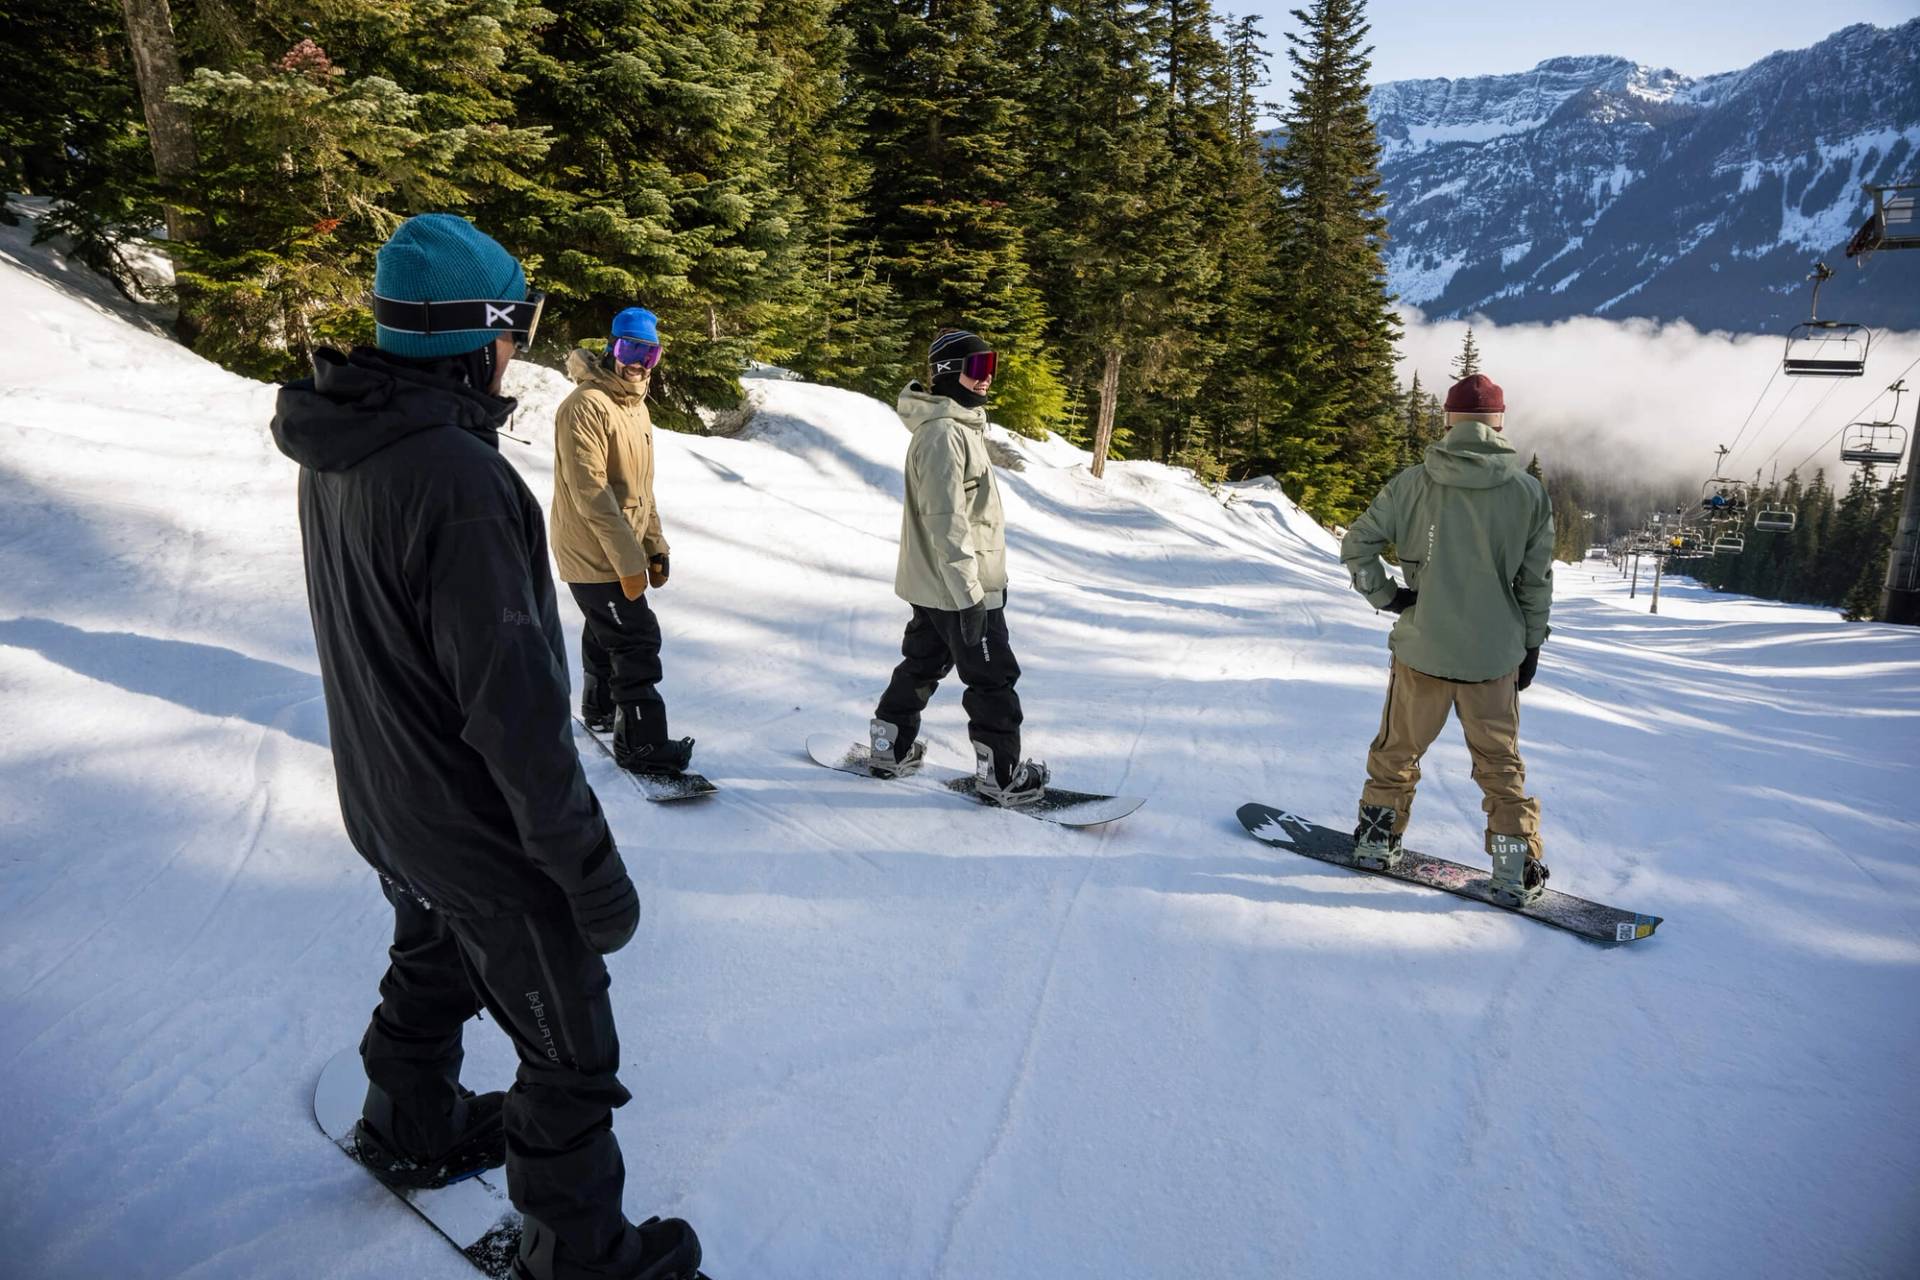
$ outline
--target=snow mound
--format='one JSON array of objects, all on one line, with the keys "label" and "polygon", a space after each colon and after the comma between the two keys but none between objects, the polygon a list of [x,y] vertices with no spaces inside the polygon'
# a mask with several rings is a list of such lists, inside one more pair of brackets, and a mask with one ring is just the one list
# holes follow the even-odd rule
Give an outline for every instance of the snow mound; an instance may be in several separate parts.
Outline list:
[{"label": "snow mound", "polygon": [[[676,573],[660,596],[670,712],[724,793],[698,807],[647,806],[596,755],[587,760],[648,908],[639,937],[611,961],[631,1104],[619,1113],[629,1214],[680,1213],[699,1225],[715,1276],[1059,1277],[1226,1276],[1900,1274],[1920,1252],[1916,983],[1920,976],[1920,635],[1667,584],[1657,618],[1603,565],[1569,566],[1524,731],[1556,886],[1667,917],[1657,939],[1611,952],[1457,899],[1304,861],[1246,840],[1231,816],[1243,800],[1270,800],[1339,824],[1351,812],[1385,685],[1387,621],[1350,593],[1334,542],[1268,482],[1208,490],[1183,471],[1123,462],[1097,482],[1077,449],[995,433],[1023,466],[1002,472],[1028,742],[1065,784],[1150,797],[1126,823],[1084,834],[820,770],[801,753],[808,732],[860,732],[895,656],[905,608],[891,595],[905,431],[886,406],[840,390],[757,377],[752,420],[737,437],[660,436],[658,482]],[[388,912],[340,828],[303,589],[291,468],[267,437],[273,390],[227,375],[141,328],[0,242],[0,300],[17,326],[0,402],[0,1037],[7,1044],[0,1213],[14,1273],[39,1277],[469,1277],[467,1265],[321,1139],[307,1107],[320,1064],[360,1035],[384,961]],[[1430,752],[1413,839],[1432,853],[1479,858],[1479,798],[1453,730]],[[520,367],[513,462],[546,493],[558,374]],[[504,1086],[511,1053],[487,1022],[468,1035],[467,1081]],[[964,713],[947,687],[928,716],[933,753],[965,760]]]}]

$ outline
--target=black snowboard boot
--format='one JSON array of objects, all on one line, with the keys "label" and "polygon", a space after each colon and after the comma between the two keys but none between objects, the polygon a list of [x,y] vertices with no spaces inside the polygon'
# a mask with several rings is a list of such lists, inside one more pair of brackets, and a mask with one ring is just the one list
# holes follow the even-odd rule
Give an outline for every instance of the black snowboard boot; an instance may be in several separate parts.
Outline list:
[{"label": "black snowboard boot", "polygon": [[588,673],[584,676],[582,690],[581,719],[590,730],[601,733],[612,732],[615,724],[615,707],[605,681]]},{"label": "black snowboard boot", "polygon": [[1354,832],[1355,846],[1353,857],[1357,865],[1377,871],[1391,870],[1399,863],[1402,853],[1402,837],[1392,831],[1397,816],[1393,807],[1369,805],[1363,803],[1359,809],[1359,822]]},{"label": "black snowboard boot", "polygon": [[505,1159],[505,1139],[502,1112],[505,1094],[499,1091],[476,1095],[464,1088],[444,1128],[447,1134],[436,1155],[410,1151],[392,1135],[420,1128],[401,1119],[383,1090],[370,1086],[365,1112],[354,1130],[355,1155],[377,1177],[390,1186],[408,1189],[429,1189],[448,1185],[501,1166]]},{"label": "black snowboard boot", "polygon": [[696,1233],[685,1220],[652,1218],[630,1228],[606,1258],[590,1261],[573,1258],[563,1249],[554,1233],[531,1215],[524,1218],[519,1253],[512,1267],[515,1280],[694,1280],[703,1254]]},{"label": "black snowboard boot", "polygon": [[636,773],[666,775],[680,775],[690,762],[694,741],[691,737],[674,740],[667,739],[664,709],[657,704],[622,704],[616,709],[613,739],[613,752],[617,763],[623,768]]}]

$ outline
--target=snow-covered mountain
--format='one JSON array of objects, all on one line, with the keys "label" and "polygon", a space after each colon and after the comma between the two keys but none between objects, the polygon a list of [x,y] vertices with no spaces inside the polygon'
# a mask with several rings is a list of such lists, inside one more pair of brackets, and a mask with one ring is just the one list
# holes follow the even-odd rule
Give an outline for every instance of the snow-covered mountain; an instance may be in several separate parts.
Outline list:
[{"label": "snow-covered mountain", "polygon": [[1390,279],[1402,298],[1433,316],[1485,315],[1510,323],[1581,315],[1687,320],[1702,328],[1768,332],[1805,316],[1809,294],[1803,278],[1818,257],[1841,270],[1822,294],[1820,314],[1879,326],[1920,327],[1920,254],[1880,253],[1860,271],[1845,263],[1841,249],[1867,208],[1861,184],[1920,179],[1920,18],[1895,28],[1853,25],[1809,49],[1776,53],[1741,71],[1697,78],[1604,56],[1555,58],[1521,74],[1389,82],[1374,87],[1370,101],[1384,149],[1382,171],[1390,201]]}]

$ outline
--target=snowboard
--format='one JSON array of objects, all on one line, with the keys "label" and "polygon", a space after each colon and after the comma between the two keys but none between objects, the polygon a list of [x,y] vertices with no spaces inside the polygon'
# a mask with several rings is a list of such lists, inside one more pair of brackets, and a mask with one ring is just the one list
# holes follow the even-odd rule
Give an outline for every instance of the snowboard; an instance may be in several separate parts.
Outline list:
[{"label": "snowboard", "polygon": [[1621,910],[1549,888],[1528,907],[1510,907],[1496,900],[1490,893],[1490,868],[1473,868],[1405,848],[1397,867],[1381,872],[1355,863],[1353,835],[1321,826],[1288,812],[1258,803],[1248,803],[1236,812],[1247,832],[1264,843],[1336,865],[1425,886],[1491,905],[1604,944],[1627,943],[1651,936],[1663,918]]},{"label": "snowboard", "polygon": [[646,799],[655,802],[668,802],[697,798],[713,794],[720,789],[702,774],[686,772],[676,776],[634,773],[618,766],[610,739],[590,729],[576,715],[575,722],[577,732],[591,739],[615,766]]},{"label": "snowboard", "polygon": [[[504,1171],[497,1168],[433,1190],[390,1189],[431,1225],[484,1275],[500,1280],[509,1276],[520,1245],[521,1218],[508,1199]],[[358,1047],[351,1047],[336,1054],[323,1069],[314,1093],[313,1112],[321,1130],[357,1163],[353,1133],[363,1107],[367,1084]]]},{"label": "snowboard", "polygon": [[[846,744],[844,740],[827,734],[814,734],[807,739],[808,754],[817,764],[853,775],[909,785],[970,799],[978,804],[991,805],[978,795],[976,775],[925,762],[914,773],[902,778],[885,779],[871,773],[869,748],[863,743]],[[1039,802],[1007,811],[1070,827],[1098,826],[1130,815],[1144,803],[1144,798],[1096,794],[1048,786]]]}]

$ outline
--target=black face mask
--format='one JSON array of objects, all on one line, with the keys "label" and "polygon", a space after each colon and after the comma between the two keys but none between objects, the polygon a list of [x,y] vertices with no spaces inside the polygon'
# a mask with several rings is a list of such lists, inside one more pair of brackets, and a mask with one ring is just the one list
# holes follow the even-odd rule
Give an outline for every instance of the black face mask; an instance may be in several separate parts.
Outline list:
[{"label": "black face mask", "polygon": [[931,393],[952,399],[963,408],[971,409],[980,407],[987,403],[988,396],[969,390],[961,384],[959,373],[940,373],[931,384]]}]

